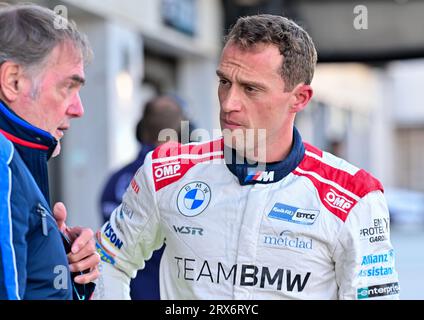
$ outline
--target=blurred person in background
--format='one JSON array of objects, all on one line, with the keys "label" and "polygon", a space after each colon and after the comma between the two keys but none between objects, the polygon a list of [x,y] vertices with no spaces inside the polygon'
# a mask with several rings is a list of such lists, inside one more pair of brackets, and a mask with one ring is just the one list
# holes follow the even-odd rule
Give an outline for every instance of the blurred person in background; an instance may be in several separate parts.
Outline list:
[{"label": "blurred person in background", "polygon": [[101,230],[102,237],[116,241],[101,241],[101,248],[111,258],[101,262],[102,270],[99,278],[103,298],[129,299],[129,282],[153,251],[167,241],[160,267],[160,299],[397,299],[400,295],[393,248],[390,239],[389,215],[381,183],[370,174],[335,156],[304,142],[294,125],[296,114],[305,108],[313,95],[311,84],[317,60],[317,53],[312,40],[305,30],[289,19],[273,15],[240,17],[227,36],[217,71],[219,82],[220,121],[223,138],[203,143],[186,145],[164,144],[148,154],[143,165],[137,172],[123,197],[123,203],[113,212],[109,221]]},{"label": "blurred person in background", "polygon": [[[49,196],[47,162],[51,156],[57,156],[60,151],[60,140],[69,128],[71,119],[81,117],[84,113],[79,94],[80,89],[84,83],[84,63],[90,58],[91,49],[84,35],[79,32],[74,24],[58,16],[51,10],[31,4],[17,5],[0,4],[0,299],[89,299],[94,288],[92,281],[97,278],[99,257],[95,250],[94,234],[90,229],[78,227],[70,228],[65,225],[66,209],[62,203],[57,203],[51,211]],[[61,25],[67,24],[67,28],[55,28],[56,19],[61,19]]]},{"label": "blurred person in background", "polygon": [[[112,212],[122,201],[122,197],[130,183],[132,178],[137,170],[141,167],[148,152],[152,151],[158,146],[167,141],[158,141],[159,133],[164,129],[170,129],[175,131],[178,136],[178,140],[181,140],[181,121],[185,120],[182,105],[179,99],[169,95],[161,95],[150,100],[145,104],[143,113],[136,127],[136,138],[139,143],[141,148],[136,159],[132,162],[111,175],[103,189],[100,202],[102,218],[106,222],[108,221]],[[131,300],[160,300],[159,287],[159,268],[160,260],[165,246],[153,252],[152,257],[147,261],[143,270],[138,271],[137,276],[131,281],[130,288]]]}]

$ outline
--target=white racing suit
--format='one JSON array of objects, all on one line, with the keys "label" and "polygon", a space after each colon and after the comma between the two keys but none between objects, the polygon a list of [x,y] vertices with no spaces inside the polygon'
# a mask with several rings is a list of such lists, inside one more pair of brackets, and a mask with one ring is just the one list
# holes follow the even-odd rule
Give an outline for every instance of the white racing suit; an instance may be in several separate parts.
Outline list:
[{"label": "white racing suit", "polygon": [[[389,214],[380,183],[368,173],[355,167],[343,160],[304,143],[295,128],[293,147],[288,157],[283,162],[268,164],[260,171],[252,165],[229,163],[222,140],[188,145],[167,144],[150,153],[128,188],[122,203],[98,233],[98,251],[102,257],[101,276],[95,297],[106,299],[129,298],[129,281],[151,256],[152,252],[166,242],[166,247],[160,266],[160,299],[396,299],[399,295],[398,275],[395,269],[394,253],[390,240]],[[231,160],[235,152],[230,150]]]}]

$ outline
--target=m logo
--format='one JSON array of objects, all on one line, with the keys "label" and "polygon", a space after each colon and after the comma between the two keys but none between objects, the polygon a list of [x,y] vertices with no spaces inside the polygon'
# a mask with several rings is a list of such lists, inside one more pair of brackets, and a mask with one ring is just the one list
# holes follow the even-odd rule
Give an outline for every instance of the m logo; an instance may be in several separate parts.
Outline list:
[{"label": "m logo", "polygon": [[261,182],[273,182],[274,180],[274,171],[256,171],[258,172],[249,173],[248,177],[247,175],[244,182],[256,181]]},{"label": "m logo", "polygon": [[324,200],[328,205],[332,207],[340,210],[344,212],[345,213],[352,207],[353,203],[354,202],[350,200],[345,197],[344,196],[337,193],[332,189],[330,189],[330,190],[326,195]]}]

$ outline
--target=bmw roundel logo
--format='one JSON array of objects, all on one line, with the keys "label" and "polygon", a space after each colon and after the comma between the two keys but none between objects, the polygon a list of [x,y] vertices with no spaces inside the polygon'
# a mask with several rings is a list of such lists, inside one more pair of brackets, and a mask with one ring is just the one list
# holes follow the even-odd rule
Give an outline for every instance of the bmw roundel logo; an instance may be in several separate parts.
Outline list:
[{"label": "bmw roundel logo", "polygon": [[177,201],[178,210],[185,216],[193,217],[198,215],[206,209],[209,204],[211,197],[211,192],[210,188],[205,182],[196,181],[187,184],[181,188],[178,194]]}]

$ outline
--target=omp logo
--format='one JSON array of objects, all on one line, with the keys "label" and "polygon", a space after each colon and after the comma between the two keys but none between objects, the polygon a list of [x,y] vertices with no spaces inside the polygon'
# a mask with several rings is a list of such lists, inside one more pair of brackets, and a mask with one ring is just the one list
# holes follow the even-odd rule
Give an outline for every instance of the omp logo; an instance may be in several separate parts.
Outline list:
[{"label": "omp logo", "polygon": [[273,182],[274,180],[274,171],[255,171],[257,172],[252,172],[247,175],[244,181],[245,182],[255,181],[266,182]]},{"label": "omp logo", "polygon": [[103,236],[106,237],[106,240],[118,249],[121,249],[123,242],[118,238],[113,229],[110,223],[109,221],[103,233]]},{"label": "omp logo", "polygon": [[351,208],[354,202],[339,194],[332,189],[330,189],[330,191],[325,195],[325,199],[324,200],[328,205],[332,207],[340,210],[344,212],[345,213],[347,213],[347,210]]},{"label": "omp logo", "polygon": [[398,294],[400,290],[400,288],[397,281],[396,283],[389,283],[378,285],[362,288],[357,289],[357,298],[360,299],[366,299],[376,297]]},{"label": "omp logo", "polygon": [[178,233],[185,234],[198,235],[203,236],[203,232],[204,230],[203,228],[184,226],[178,227],[174,225],[173,226],[174,230]]},{"label": "omp logo", "polygon": [[319,210],[303,209],[299,208],[280,203],[276,203],[268,215],[271,218],[282,220],[299,224],[303,224],[310,225],[314,223],[319,214]]},{"label": "omp logo", "polygon": [[182,175],[181,174],[180,172],[181,166],[179,162],[172,162],[174,163],[169,163],[162,165],[156,166],[154,170],[154,175],[155,177],[157,182],[166,179],[178,176]]}]

